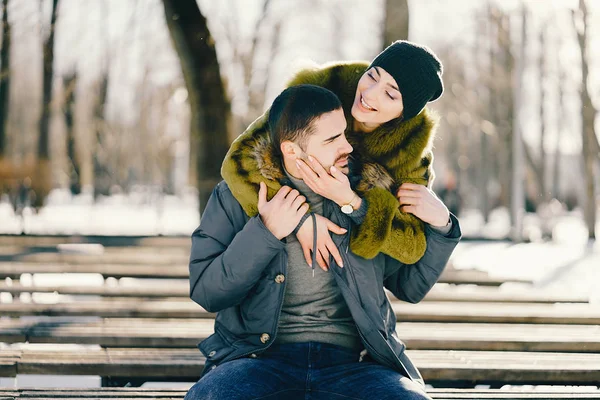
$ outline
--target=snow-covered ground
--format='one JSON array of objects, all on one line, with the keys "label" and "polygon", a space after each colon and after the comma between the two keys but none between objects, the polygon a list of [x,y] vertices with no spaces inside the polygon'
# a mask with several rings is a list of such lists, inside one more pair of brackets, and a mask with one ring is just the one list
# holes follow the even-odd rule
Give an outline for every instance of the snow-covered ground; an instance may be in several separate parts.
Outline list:
[{"label": "snow-covered ground", "polygon": [[16,214],[7,199],[0,200],[0,234],[71,234],[94,235],[188,235],[199,225],[198,201],[195,191],[191,189],[179,197],[160,194],[150,189],[138,188],[127,194],[113,194],[107,197],[100,197],[95,203],[92,194],[73,195],[67,190],[53,190],[46,200],[45,206],[35,213],[29,208],[25,208],[20,216]]},{"label": "snow-covered ground", "polygon": [[[492,276],[531,278],[536,289],[568,293],[589,294],[592,303],[600,303],[600,296],[595,289],[600,285],[600,244],[587,241],[586,229],[579,211],[567,213],[550,206],[539,215],[526,215],[524,222],[524,234],[530,241],[526,243],[515,243],[505,240],[465,240],[458,245],[451,259],[452,267],[459,269],[474,269],[486,271]],[[160,196],[141,189],[128,194],[116,194],[95,202],[90,195],[71,196],[67,191],[54,191],[48,199],[47,205],[36,214],[26,209],[22,216],[15,215],[10,204],[0,200],[0,233],[19,234],[23,232],[33,234],[162,235],[190,235],[199,223],[198,206],[193,190],[181,197]],[[461,225],[465,236],[487,239],[507,238],[509,231],[509,216],[506,210],[498,209],[493,211],[486,224],[477,212],[466,212],[461,215]],[[17,379],[0,378],[0,387],[100,387],[100,378],[95,376],[63,377],[28,375],[19,375]],[[146,383],[144,387],[169,387],[188,388],[192,383]],[[36,283],[53,283],[50,277],[36,276]],[[507,283],[498,290],[513,290],[520,285]]]}]

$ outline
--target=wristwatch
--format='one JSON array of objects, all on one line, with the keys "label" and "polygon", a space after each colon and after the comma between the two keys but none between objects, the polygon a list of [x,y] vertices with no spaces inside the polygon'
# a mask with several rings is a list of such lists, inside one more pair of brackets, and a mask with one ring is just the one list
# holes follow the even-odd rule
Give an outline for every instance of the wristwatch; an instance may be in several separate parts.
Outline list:
[{"label": "wristwatch", "polygon": [[341,206],[341,211],[346,214],[350,214],[355,211],[355,209],[353,205],[354,200],[356,199],[357,195],[355,192],[354,195],[351,201],[348,203]]}]

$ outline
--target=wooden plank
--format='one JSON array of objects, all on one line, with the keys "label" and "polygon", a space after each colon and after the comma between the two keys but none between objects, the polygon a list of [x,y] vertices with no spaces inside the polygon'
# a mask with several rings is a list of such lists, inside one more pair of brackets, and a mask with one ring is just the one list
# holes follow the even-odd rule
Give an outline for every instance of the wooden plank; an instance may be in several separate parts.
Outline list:
[{"label": "wooden plank", "polygon": [[[13,389],[5,388],[0,390],[0,396],[12,399],[62,399],[85,398],[100,400],[129,399],[173,399],[182,400],[188,389],[127,388],[66,388],[62,389],[48,388],[35,388]],[[600,399],[600,391],[589,388],[579,389],[559,389],[555,390],[526,388],[500,389],[456,389],[434,388],[427,391],[434,400],[459,399],[469,400],[473,399],[498,400],[508,399],[517,400],[538,400],[561,399],[593,400]]]},{"label": "wooden plank", "polygon": [[55,293],[69,295],[87,295],[109,297],[127,297],[150,298],[177,297],[189,298],[189,284],[188,280],[171,280],[168,285],[163,284],[159,285],[144,283],[134,286],[125,286],[121,285],[117,286],[103,285],[94,286],[90,285],[37,285],[33,286],[29,285],[23,285],[19,283],[13,283],[0,282],[0,293],[4,292],[16,295],[23,293]]},{"label": "wooden plank", "polygon": [[447,351],[425,350],[407,350],[408,354],[418,367],[426,381],[463,381],[475,384],[483,384],[497,382],[509,382],[513,384],[550,384],[579,385],[594,384],[600,381],[600,354],[563,353],[517,352],[491,351]]},{"label": "wooden plank", "polygon": [[[22,352],[19,350],[5,349],[0,349],[0,377],[15,377],[17,373],[17,362],[20,360]],[[2,396],[1,392],[0,396]]]},{"label": "wooden plank", "polygon": [[202,370],[204,363],[204,359],[199,351],[191,349],[159,349],[155,348],[137,349],[116,349],[102,349],[95,351],[88,350],[84,352],[73,350],[49,351],[23,350],[23,354],[18,364],[18,372],[23,374],[82,375],[153,377],[176,377],[197,380]]},{"label": "wooden plank", "polygon": [[66,235],[8,235],[0,234],[0,245],[25,246],[29,247],[44,246],[54,246],[66,243],[97,243],[107,247],[118,246],[136,246],[159,247],[178,247],[190,249],[191,245],[190,236],[120,236]]},{"label": "wooden plank", "polygon": [[[397,324],[397,334],[407,345],[408,349],[429,350],[470,350],[568,352],[589,353],[600,352],[600,326],[587,325],[512,324],[450,323],[411,322],[401,322]],[[6,333],[4,327],[8,322],[0,319],[0,330],[6,343],[23,342],[23,338],[32,343],[62,343],[97,344],[108,347],[195,347],[199,341],[209,336],[213,331],[214,320],[208,319],[136,319],[117,318],[83,322],[55,319],[22,322],[22,330],[16,330],[13,322]],[[14,337],[9,334],[12,330]]]},{"label": "wooden plank", "polygon": [[35,263],[7,262],[0,262],[0,278],[7,277],[17,279],[23,274],[48,273],[60,274],[67,273],[77,273],[100,274],[106,277],[112,277],[119,278],[123,277],[179,279],[188,279],[189,275],[189,269],[188,265],[174,265],[166,267],[163,265],[144,265],[110,264],[88,264],[52,263],[43,264]]},{"label": "wooden plank", "polygon": [[476,270],[466,270],[446,269],[442,274],[438,282],[442,283],[457,284],[470,284],[484,286],[498,286],[506,282],[525,283],[532,283],[531,279],[512,277],[489,276],[487,272]]},{"label": "wooden plank", "polygon": [[[551,304],[466,302],[462,303],[428,301],[415,304],[393,301],[392,306],[398,321],[413,322],[473,322],[496,323],[526,323],[600,325],[600,306],[592,304],[573,303]],[[79,301],[50,304],[28,303],[17,302],[0,304],[0,315],[13,316],[90,316],[122,318],[214,318],[215,314],[207,312],[191,300],[186,298],[164,299],[122,299],[115,298],[96,301]]]},{"label": "wooden plank", "polygon": [[19,255],[15,255],[11,261],[35,264],[55,264],[59,263],[72,264],[122,264],[127,265],[131,264],[136,265],[162,265],[166,266],[179,265],[188,266],[189,262],[189,252],[182,252],[179,254],[162,254],[158,252],[143,252],[108,252],[100,254],[88,254],[47,252]]},{"label": "wooden plank", "polygon": [[[486,352],[409,350],[408,354],[418,367],[426,381],[465,381],[480,384],[499,381],[514,384],[530,383],[535,384],[559,384],[582,385],[600,383],[600,354],[560,353]],[[57,351],[23,350],[22,355],[18,362],[18,373],[27,374],[94,375],[120,377],[131,376],[149,378],[168,378],[194,381],[198,378],[204,365],[205,359],[197,349],[162,349],[150,348],[144,349],[114,348],[82,352],[77,350]]]},{"label": "wooden plank", "polygon": [[475,286],[438,284],[434,286],[424,299],[424,301],[435,301],[439,302],[443,301],[454,302],[491,302],[514,303],[589,303],[590,296],[585,294],[566,292],[558,293],[545,290],[530,288],[525,289],[521,288],[509,290],[505,290],[489,286]]},{"label": "wooden plank", "polygon": [[411,304],[396,302],[392,302],[392,306],[399,321],[448,322],[474,322],[497,323],[530,323],[553,324],[577,324],[596,325],[600,324],[600,306],[591,304],[572,303],[554,304],[502,303],[466,302],[457,304],[450,302],[436,302],[430,301],[416,304]]},{"label": "wooden plank", "polygon": [[[568,293],[556,293],[531,289],[525,290],[521,289],[510,291],[487,286],[461,286],[441,284],[434,286],[423,301],[452,302],[491,302],[514,303],[589,303],[589,296],[584,294]],[[139,297],[144,298],[167,297],[182,297],[187,298],[189,294],[189,283],[187,279],[171,280],[168,285],[148,285],[146,281],[135,286],[114,286],[104,285],[98,286],[82,285],[23,285],[14,282],[10,283],[0,282],[0,293],[5,292],[13,294],[28,293],[55,293],[73,295],[96,295],[106,297]],[[393,299],[393,294],[389,297]]]},{"label": "wooden plank", "polygon": [[600,392],[592,389],[582,390],[574,389],[559,391],[561,390],[512,389],[513,390],[497,389],[431,389],[427,391],[434,400],[453,400],[457,399],[468,400],[472,399],[483,400],[501,400],[505,399],[522,400],[529,400],[576,399],[580,400],[585,399],[590,400],[600,398]]},{"label": "wooden plank", "polygon": [[[0,262],[0,277],[10,277],[16,279],[23,273],[98,273],[104,276],[121,277],[156,278],[170,278],[189,279],[189,268],[187,260],[183,262],[165,265],[148,263],[132,264],[100,263],[94,257],[85,256],[86,262],[82,263],[68,262],[47,262],[43,263],[35,262]],[[473,270],[446,270],[439,279],[439,283],[462,284],[470,284],[486,286],[498,286],[506,282],[532,283],[530,279],[525,279],[505,277],[491,277],[485,272]]]},{"label": "wooden plank", "polygon": [[132,318],[138,317],[147,318],[214,318],[215,314],[207,312],[194,302],[188,299],[165,301],[150,299],[137,299],[133,300],[80,301],[51,304],[29,303],[16,302],[0,304],[0,314],[13,317],[22,316],[86,316]]}]

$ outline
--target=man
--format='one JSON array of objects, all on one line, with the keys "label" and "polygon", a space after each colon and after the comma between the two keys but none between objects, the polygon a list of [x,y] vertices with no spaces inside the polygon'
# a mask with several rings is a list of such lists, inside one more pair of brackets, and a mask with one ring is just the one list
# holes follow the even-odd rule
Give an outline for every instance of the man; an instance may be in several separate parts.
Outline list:
[{"label": "man", "polygon": [[[345,138],[346,123],[339,99],[327,89],[311,85],[289,87],[275,99],[269,113],[270,143],[274,158],[263,162],[285,170],[287,184],[268,202],[266,185],[260,184],[257,216],[249,218],[224,182],[219,183],[213,192],[203,215],[200,227],[193,233],[190,263],[190,282],[191,298],[209,311],[216,312],[215,333],[199,344],[199,348],[206,357],[206,366],[202,377],[188,392],[186,399],[412,399],[430,399],[423,390],[421,376],[404,353],[405,347],[395,332],[395,318],[383,287],[402,300],[415,303],[421,300],[437,280],[460,237],[458,222],[452,215],[450,225],[437,230],[427,225],[427,251],[420,261],[412,265],[405,265],[384,254],[368,260],[355,255],[348,247],[353,224],[359,224],[368,211],[368,204],[352,190],[349,163],[352,147]],[[309,266],[294,233],[307,222],[315,225],[315,214],[332,221],[333,243],[340,252],[340,260],[330,259],[326,270],[315,268],[315,254]],[[448,221],[448,211],[432,192],[424,187],[419,193],[423,201],[411,211],[419,218],[421,213],[442,221]],[[320,197],[300,178],[302,168],[308,168],[303,159],[314,167],[312,173],[321,176],[328,174],[336,188],[331,198]]]}]

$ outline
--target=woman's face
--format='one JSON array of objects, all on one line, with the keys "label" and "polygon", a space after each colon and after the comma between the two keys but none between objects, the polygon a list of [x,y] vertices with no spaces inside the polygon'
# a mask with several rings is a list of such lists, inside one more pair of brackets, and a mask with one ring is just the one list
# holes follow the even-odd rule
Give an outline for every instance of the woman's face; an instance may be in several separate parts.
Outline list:
[{"label": "woman's face", "polygon": [[353,117],[365,128],[370,129],[374,129],[380,125],[400,116],[403,110],[403,104],[402,97],[397,84],[391,75],[382,68],[375,66],[366,71],[358,82],[357,89],[351,112]]}]

